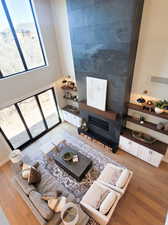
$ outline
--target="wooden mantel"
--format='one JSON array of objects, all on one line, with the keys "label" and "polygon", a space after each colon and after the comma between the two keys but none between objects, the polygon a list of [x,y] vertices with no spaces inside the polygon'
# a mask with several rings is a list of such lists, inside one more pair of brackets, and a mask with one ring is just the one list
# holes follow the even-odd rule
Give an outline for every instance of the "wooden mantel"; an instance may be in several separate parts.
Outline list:
[{"label": "wooden mantel", "polygon": [[86,111],[94,113],[107,119],[112,120],[117,120],[117,116],[118,114],[114,112],[109,110],[103,111],[87,105],[85,101],[81,101],[80,103],[79,101],[79,108]]}]

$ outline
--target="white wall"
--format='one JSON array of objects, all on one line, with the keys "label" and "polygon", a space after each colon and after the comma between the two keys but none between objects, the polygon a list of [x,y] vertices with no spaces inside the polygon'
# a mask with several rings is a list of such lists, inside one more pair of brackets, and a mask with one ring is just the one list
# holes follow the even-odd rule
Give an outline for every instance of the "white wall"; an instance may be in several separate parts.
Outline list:
[{"label": "white wall", "polygon": [[[148,99],[168,99],[168,84],[162,84],[151,82],[151,76],[163,77],[168,79],[168,30],[166,26],[168,19],[168,0],[146,0],[145,3],[144,9],[139,43],[133,82],[132,87],[132,92],[131,101],[134,102],[138,97],[142,96]],[[161,134],[152,130],[138,126],[128,122],[127,125],[130,128],[145,132],[164,142],[168,144],[168,139],[167,135]],[[168,122],[165,120],[161,120],[151,116],[144,114],[145,118],[149,121],[155,123],[164,122]],[[135,111],[130,110],[129,113],[130,115],[135,114]],[[148,94],[146,95],[143,94],[144,90],[148,90]],[[165,159],[168,163],[168,152]]]},{"label": "white wall", "polygon": [[163,99],[168,97],[168,84],[162,84],[151,82],[151,76],[155,76],[168,78],[168,31],[167,27],[168,15],[168,0],[146,0],[145,3],[142,23],[140,35],[140,39],[139,43],[135,69],[133,82],[132,89],[132,94],[142,94],[144,90],[148,90],[148,95],[154,97]]},{"label": "white wall", "polygon": [[55,27],[56,33],[57,42],[59,47],[59,55],[62,72],[62,74],[63,76],[70,75],[73,80],[75,80],[74,64],[73,63],[72,50],[70,36],[69,26],[67,10],[66,0],[51,0],[52,4],[53,14]]},{"label": "white wall", "polygon": [[[58,56],[57,43],[55,33],[54,25],[52,16],[52,12],[51,5],[50,1],[42,0],[34,0],[37,17],[42,35],[42,39],[44,43],[44,47],[46,51],[46,55],[48,60],[48,66],[43,68],[38,69],[25,73],[11,77],[0,80],[0,109],[13,103],[19,100],[32,95],[41,91],[51,86],[54,81],[61,77],[61,72],[59,60]],[[8,155],[10,151],[9,147],[5,141],[2,135],[0,133],[0,166],[8,159]]]},{"label": "white wall", "polygon": [[44,48],[45,48],[48,61],[48,66],[25,73],[11,77],[0,80],[0,109],[7,105],[11,104],[12,102],[16,102],[16,100],[26,96],[28,96],[37,91],[43,89],[49,85],[61,76],[60,68],[59,63],[57,45],[52,15],[51,10],[51,6],[50,1],[42,0],[35,0],[35,6],[38,20],[44,44]]}]

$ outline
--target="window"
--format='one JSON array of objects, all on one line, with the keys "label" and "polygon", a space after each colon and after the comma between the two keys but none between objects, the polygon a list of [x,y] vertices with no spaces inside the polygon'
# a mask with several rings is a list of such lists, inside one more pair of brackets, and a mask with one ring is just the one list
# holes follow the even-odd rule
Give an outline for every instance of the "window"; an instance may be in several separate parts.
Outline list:
[{"label": "window", "polygon": [[34,96],[30,97],[15,104],[4,109],[0,110],[0,130],[8,142],[12,149],[23,148],[29,144],[36,140],[41,136],[56,126],[61,122],[59,113],[53,88],[45,91]]},{"label": "window", "polygon": [[39,33],[31,0],[0,0],[0,78],[2,78],[19,73],[31,70],[40,67],[45,66],[46,62]]}]

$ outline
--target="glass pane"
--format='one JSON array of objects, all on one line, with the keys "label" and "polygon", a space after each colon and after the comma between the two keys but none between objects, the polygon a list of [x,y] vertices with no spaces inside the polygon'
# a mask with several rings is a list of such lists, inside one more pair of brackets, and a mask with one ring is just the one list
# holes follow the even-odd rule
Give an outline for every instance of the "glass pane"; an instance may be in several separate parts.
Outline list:
[{"label": "glass pane", "polygon": [[1,128],[14,148],[17,148],[29,140],[29,137],[22,122],[16,109],[15,106],[11,106],[9,107],[4,109],[0,111],[0,124]]},{"label": "glass pane", "polygon": [[27,0],[6,0],[6,3],[13,23],[23,52],[28,69],[36,68],[37,67],[42,66],[45,64],[40,44],[33,16],[30,4],[31,3]]},{"label": "glass pane", "polygon": [[0,69],[2,72],[3,76],[7,76],[12,74],[24,71],[24,69],[19,53],[17,48],[11,31],[1,2],[0,0]]},{"label": "glass pane", "polygon": [[27,125],[33,137],[35,137],[44,131],[45,129],[44,123],[38,106],[35,98],[33,97],[30,98],[19,103],[18,104],[19,107]]},{"label": "glass pane", "polygon": [[43,93],[38,96],[39,98],[40,103],[46,120],[48,127],[50,128],[55,125],[59,122],[58,112],[56,106],[55,101],[54,99],[52,90],[48,90],[50,91],[47,91]]}]

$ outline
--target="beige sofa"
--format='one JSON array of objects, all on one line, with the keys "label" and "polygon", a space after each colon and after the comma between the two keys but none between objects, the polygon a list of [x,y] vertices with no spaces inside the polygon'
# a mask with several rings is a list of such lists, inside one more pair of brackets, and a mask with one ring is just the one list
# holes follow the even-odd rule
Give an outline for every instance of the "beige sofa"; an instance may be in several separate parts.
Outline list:
[{"label": "beige sofa", "polygon": [[20,172],[15,176],[13,180],[16,188],[23,199],[30,208],[37,219],[41,225],[47,224],[48,225],[59,225],[61,222],[61,218],[60,213],[54,213],[48,206],[47,202],[41,199],[41,196],[43,193],[57,191],[55,190],[59,190],[62,192],[63,196],[66,196],[68,201],[75,201],[75,197],[65,189],[65,187],[57,182],[56,180],[48,171],[41,167],[39,167],[39,170],[41,174],[41,182],[36,186],[32,185],[28,185],[28,184],[27,180],[22,179],[21,172]]},{"label": "beige sofa", "polygon": [[[109,222],[114,211],[120,199],[125,192],[131,179],[134,173],[126,168],[119,167],[113,164],[107,164],[103,171],[101,173],[97,180],[93,184],[86,193],[80,203],[83,207],[86,212],[101,225],[105,225]],[[113,204],[112,202],[112,206],[107,215],[102,214],[100,209],[96,209],[93,205],[93,201],[100,201],[101,197],[101,193],[100,188],[102,191],[107,190],[116,194],[117,198]],[[110,204],[110,200],[108,200],[109,202]]]},{"label": "beige sofa", "polygon": [[[101,225],[106,225],[110,220],[115,209],[117,205],[119,200],[120,200],[121,196],[119,193],[103,185],[102,184],[95,181],[86,193],[81,202],[80,203],[88,215],[92,217],[95,221]],[[115,194],[116,195],[116,199],[114,203],[109,211],[106,215],[103,215],[99,210],[94,208],[92,205],[93,203],[91,202],[95,201],[99,201],[101,195],[104,191],[108,191]]]},{"label": "beige sofa", "polygon": [[[127,169],[128,168],[122,168],[110,163],[108,164],[107,164],[103,171],[101,173],[97,180],[97,181],[114,190],[122,194],[124,194],[131,179],[133,175],[133,173],[132,171]],[[113,173],[117,174],[118,170],[120,172],[120,176],[118,178],[114,183],[110,181],[112,181],[112,176],[115,174]]]}]

